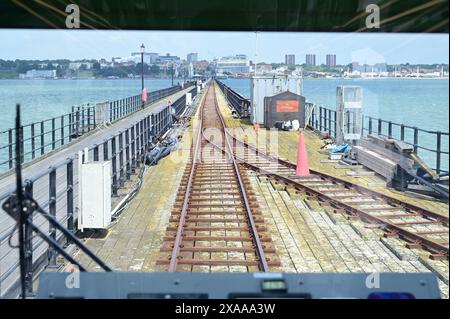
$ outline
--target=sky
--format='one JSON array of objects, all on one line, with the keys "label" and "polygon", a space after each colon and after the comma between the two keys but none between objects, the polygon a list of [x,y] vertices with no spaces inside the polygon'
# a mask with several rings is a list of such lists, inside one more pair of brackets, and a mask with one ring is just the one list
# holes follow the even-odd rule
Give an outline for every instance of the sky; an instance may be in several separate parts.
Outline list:
[{"label": "sky", "polygon": [[142,42],[145,46],[147,52],[156,52],[162,55],[169,53],[185,59],[188,53],[197,52],[200,59],[210,60],[224,56],[239,54],[246,54],[252,61],[269,63],[284,62],[284,54],[296,54],[296,64],[304,63],[306,53],[316,54],[316,64],[325,63],[325,54],[337,54],[337,64],[347,64],[353,61],[370,64],[379,63],[397,64],[404,63],[420,64],[449,63],[449,34],[404,34],[382,33],[314,33],[248,32],[178,31],[138,31],[82,30],[34,30],[0,29],[0,59],[34,59],[38,60],[64,58],[72,60],[81,59],[94,59],[118,57],[124,58],[130,56],[131,52],[138,52]]}]

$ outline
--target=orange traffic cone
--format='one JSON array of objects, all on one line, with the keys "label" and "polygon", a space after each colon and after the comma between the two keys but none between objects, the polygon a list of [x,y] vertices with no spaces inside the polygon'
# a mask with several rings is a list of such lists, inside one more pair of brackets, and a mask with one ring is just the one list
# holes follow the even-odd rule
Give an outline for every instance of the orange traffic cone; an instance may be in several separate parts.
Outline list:
[{"label": "orange traffic cone", "polygon": [[296,173],[297,176],[309,176],[310,174],[308,162],[308,156],[305,143],[304,138],[303,132],[300,132],[300,136],[298,146],[297,160]]},{"label": "orange traffic cone", "polygon": [[260,128],[259,123],[255,122],[254,124],[254,128],[255,132],[259,132]]}]

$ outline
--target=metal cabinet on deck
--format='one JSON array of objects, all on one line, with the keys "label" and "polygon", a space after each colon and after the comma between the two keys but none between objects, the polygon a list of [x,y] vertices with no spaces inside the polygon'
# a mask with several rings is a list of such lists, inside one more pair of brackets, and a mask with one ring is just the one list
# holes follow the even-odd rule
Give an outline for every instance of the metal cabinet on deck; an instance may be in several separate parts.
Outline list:
[{"label": "metal cabinet on deck", "polygon": [[81,173],[80,190],[79,194],[81,194],[80,203],[81,209],[78,220],[78,228],[82,230],[85,228],[102,229],[107,228],[111,221],[111,161],[102,161],[100,162],[89,162],[81,165]]}]

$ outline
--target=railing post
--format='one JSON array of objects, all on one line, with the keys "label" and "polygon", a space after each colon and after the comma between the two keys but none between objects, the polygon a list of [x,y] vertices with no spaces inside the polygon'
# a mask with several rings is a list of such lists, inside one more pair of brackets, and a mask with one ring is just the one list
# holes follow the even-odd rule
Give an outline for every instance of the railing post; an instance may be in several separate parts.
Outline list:
[{"label": "railing post", "polygon": [[392,121],[388,121],[388,138],[392,138]]},{"label": "railing post", "polygon": [[380,119],[378,119],[378,135],[381,135],[382,133],[382,120]]},{"label": "railing post", "polygon": [[112,122],[113,120],[113,103],[111,102],[109,102],[109,121]]},{"label": "railing post", "polygon": [[69,130],[69,136],[68,138],[70,143],[72,139],[73,129],[73,113],[69,113],[69,126],[68,124]]},{"label": "railing post", "polygon": [[117,196],[118,183],[117,176],[117,163],[116,144],[116,136],[113,136],[111,140],[112,158],[112,184],[113,182],[112,188],[112,192],[113,196]]},{"label": "railing post", "polygon": [[[25,240],[25,266],[26,270],[25,280],[26,294],[30,296],[33,292],[33,231],[29,224],[26,222],[24,232]],[[33,196],[33,182],[30,180],[25,180],[25,195],[30,198],[34,197]],[[33,215],[29,213],[28,221],[33,222]]]},{"label": "railing post", "polygon": [[328,109],[328,127],[329,135],[332,136],[331,131],[332,131],[331,128],[331,120],[332,122],[331,115],[331,109]]},{"label": "railing post", "polygon": [[405,128],[404,124],[401,124],[400,127],[400,140],[403,141],[404,141],[405,137]]},{"label": "railing post", "polygon": [[130,138],[129,127],[125,132],[125,143],[126,169],[126,179],[129,180],[131,176],[131,170],[130,153],[130,149],[129,136]]},{"label": "railing post", "polygon": [[62,115],[61,118],[60,122],[61,126],[60,131],[61,136],[60,137],[61,142],[61,146],[64,145],[64,115]]},{"label": "railing post", "polygon": [[[56,219],[56,170],[57,169],[53,168],[49,175],[49,215]],[[56,259],[57,255],[56,251],[50,244],[48,250],[48,255],[49,267],[57,267]],[[49,223],[49,237],[56,241],[56,229],[53,225]]]},{"label": "railing post", "polygon": [[[73,187],[73,159],[69,159],[71,160],[67,163],[67,170],[66,174],[67,182],[67,227],[69,231],[73,233],[75,232],[74,225],[74,192]],[[70,244],[70,242],[67,238],[66,245]]]},{"label": "railing post", "polygon": [[25,139],[24,132],[24,128],[22,125],[20,128],[22,140],[21,138],[20,143],[21,150],[20,159],[21,163],[24,163],[25,158],[25,154],[24,139]]},{"label": "railing post", "polygon": [[52,137],[52,150],[54,150],[56,146],[56,139],[55,130],[56,132],[55,123],[55,118],[53,118],[51,119],[52,131],[51,135]]},{"label": "railing post", "polygon": [[108,159],[108,140],[106,140],[105,142],[104,140],[103,147],[103,161],[107,161]]},{"label": "railing post", "polygon": [[437,131],[436,134],[437,134],[436,149],[436,173],[439,174],[440,174],[441,170],[441,135],[442,135],[441,131]]},{"label": "railing post", "polygon": [[44,122],[42,121],[40,122],[41,136],[41,154],[42,156],[45,152],[45,141],[44,134],[45,134],[44,130],[45,130],[44,126]]},{"label": "railing post", "polygon": [[35,159],[35,127],[33,122],[31,125],[31,147],[32,159]]},{"label": "railing post", "polygon": [[132,156],[131,163],[131,168],[133,174],[135,172],[136,164],[136,155],[135,138],[135,127],[133,124],[131,127],[131,152]]},{"label": "railing post", "polygon": [[79,106],[78,109],[76,112],[76,136],[77,138],[80,134],[80,115]]},{"label": "railing post", "polygon": [[372,134],[372,117],[371,116],[367,117],[369,118],[369,134]]},{"label": "railing post", "polygon": [[11,169],[13,166],[13,138],[12,129],[9,129],[8,132],[8,144],[9,162],[9,168]]},{"label": "railing post", "polygon": [[416,127],[414,127],[413,144],[414,151],[416,154],[417,156],[418,150],[418,128]]},{"label": "railing post", "polygon": [[91,107],[88,106],[87,111],[87,129],[88,133],[90,131],[91,119]]},{"label": "railing post", "polygon": [[81,133],[82,136],[85,132],[85,108],[83,105],[82,109],[82,113],[81,120],[82,121],[81,128],[82,132]]},{"label": "railing post", "polygon": [[123,185],[124,181],[124,158],[123,154],[124,150],[123,139],[123,132],[119,132],[118,136],[119,140],[119,160],[120,178],[120,187]]},{"label": "railing post", "polygon": [[327,129],[327,113],[324,109],[323,114],[323,130],[326,131]]},{"label": "railing post", "polygon": [[138,122],[133,126],[135,126],[136,144],[136,167],[139,168],[140,166],[140,158],[141,154],[140,143],[139,124],[139,122]]},{"label": "railing post", "polygon": [[93,152],[93,161],[99,161],[99,147],[96,143],[96,145],[94,145]]}]

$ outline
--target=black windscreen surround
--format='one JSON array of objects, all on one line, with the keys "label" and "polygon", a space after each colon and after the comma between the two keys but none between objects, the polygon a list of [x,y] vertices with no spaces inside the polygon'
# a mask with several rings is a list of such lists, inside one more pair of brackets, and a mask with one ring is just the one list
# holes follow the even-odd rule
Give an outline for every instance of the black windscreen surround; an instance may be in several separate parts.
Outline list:
[{"label": "black windscreen surround", "polygon": [[[1,0],[0,5],[0,28],[66,28],[67,6],[72,3],[77,4],[80,9],[80,29],[181,30],[263,31],[338,32],[415,32],[448,33],[449,0],[289,0],[199,0],[195,1],[183,0],[139,0],[135,1],[113,0],[38,0],[34,1],[16,0]],[[380,28],[367,28],[366,20],[369,14],[366,10],[369,4],[376,4],[380,11]]]}]

